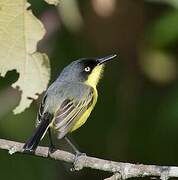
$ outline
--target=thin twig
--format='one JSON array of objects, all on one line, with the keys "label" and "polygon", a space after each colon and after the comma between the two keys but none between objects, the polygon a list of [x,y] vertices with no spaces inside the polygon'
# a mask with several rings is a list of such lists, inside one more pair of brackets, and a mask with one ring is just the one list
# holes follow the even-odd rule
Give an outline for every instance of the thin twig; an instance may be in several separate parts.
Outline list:
[{"label": "thin twig", "polygon": [[[73,154],[65,151],[60,150],[56,150],[48,156],[48,147],[45,147],[39,146],[33,155],[47,158],[48,157],[57,160],[63,161],[74,164],[74,169],[76,170],[80,170],[85,167],[99,170],[106,171],[113,173],[113,179],[125,179],[133,177],[138,177],[155,176],[165,180],[172,177],[178,177],[178,167],[174,166],[164,166],[150,165],[136,164],[117,162],[86,156],[87,155],[82,155],[77,157]],[[19,152],[24,153],[23,148],[23,143],[1,139],[0,140],[0,149],[8,150],[10,154],[14,154],[12,153]]]}]

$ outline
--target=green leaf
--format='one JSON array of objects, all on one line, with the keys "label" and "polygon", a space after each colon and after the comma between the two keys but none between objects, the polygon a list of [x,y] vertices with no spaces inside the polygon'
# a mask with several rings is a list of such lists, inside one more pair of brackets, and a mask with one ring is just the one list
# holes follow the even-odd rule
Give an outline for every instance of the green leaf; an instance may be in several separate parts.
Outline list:
[{"label": "green leaf", "polygon": [[52,4],[57,6],[58,5],[60,0],[43,0],[49,4]]},{"label": "green leaf", "polygon": [[178,38],[178,10],[176,9],[177,10],[172,10],[172,11],[164,15],[159,19],[152,24],[151,25],[149,31],[148,35],[147,33],[147,38],[150,43],[154,46],[158,48],[162,48],[167,47],[177,42]]}]

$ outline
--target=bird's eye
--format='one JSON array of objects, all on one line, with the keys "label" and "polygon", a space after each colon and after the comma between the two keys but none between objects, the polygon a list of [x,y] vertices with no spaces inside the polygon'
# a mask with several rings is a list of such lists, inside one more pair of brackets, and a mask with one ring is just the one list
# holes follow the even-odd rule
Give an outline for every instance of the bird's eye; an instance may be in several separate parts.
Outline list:
[{"label": "bird's eye", "polygon": [[92,69],[88,66],[87,67],[86,66],[84,70],[86,71],[84,72],[88,72]]}]

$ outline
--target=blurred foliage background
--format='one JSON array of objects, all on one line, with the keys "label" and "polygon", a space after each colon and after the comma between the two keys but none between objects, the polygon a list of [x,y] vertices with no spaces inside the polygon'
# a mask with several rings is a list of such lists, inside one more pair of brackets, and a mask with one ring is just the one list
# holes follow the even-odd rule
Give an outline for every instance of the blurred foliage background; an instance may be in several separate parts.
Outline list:
[{"label": "blurred foliage background", "polygon": [[[77,131],[72,134],[73,139],[79,146],[81,151],[93,156],[119,161],[138,163],[166,165],[178,165],[178,72],[178,0],[92,0],[88,1],[66,0],[61,0],[58,7],[51,6],[47,4],[42,0],[30,0],[33,12],[43,23],[47,31],[45,38],[39,44],[39,50],[48,54],[51,61],[51,82],[58,76],[63,67],[72,61],[82,57],[101,56],[116,53],[118,54],[118,59],[108,64],[105,70],[104,76],[98,88],[100,96],[96,107],[87,123]],[[6,151],[0,150],[0,165],[1,179],[12,179],[17,180],[21,179],[56,180],[61,179],[65,180],[86,179],[102,179],[110,176],[110,174],[98,171],[87,169],[77,172],[69,172],[70,166],[66,164],[52,160],[20,154],[9,156]],[[40,99],[34,102],[32,106],[23,113],[15,116],[12,114],[12,110],[18,103],[20,93],[8,86],[18,78],[18,74],[14,71],[7,73],[6,78],[0,78],[0,137],[23,142],[31,135],[33,130]],[[56,142],[59,148],[69,150],[64,141]],[[48,141],[46,137],[41,143],[47,145]]]}]

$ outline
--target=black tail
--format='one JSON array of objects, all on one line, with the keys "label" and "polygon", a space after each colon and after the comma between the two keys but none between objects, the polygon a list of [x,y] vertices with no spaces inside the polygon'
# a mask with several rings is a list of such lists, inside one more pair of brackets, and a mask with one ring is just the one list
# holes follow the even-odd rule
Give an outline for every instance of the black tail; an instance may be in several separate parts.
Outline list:
[{"label": "black tail", "polygon": [[29,151],[31,152],[35,151],[43,135],[47,129],[53,117],[50,113],[45,113],[43,116],[43,118],[38,126],[34,132],[31,138],[25,143],[24,147],[23,147],[25,151]]}]

